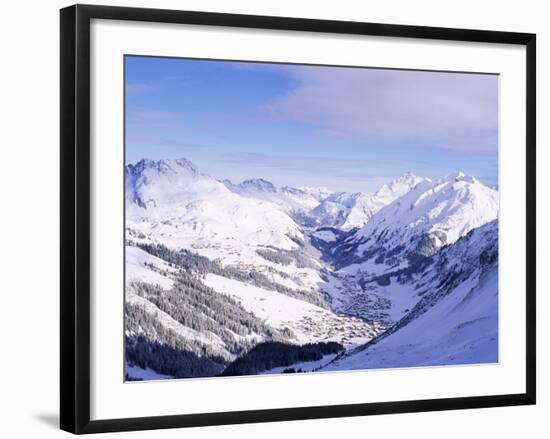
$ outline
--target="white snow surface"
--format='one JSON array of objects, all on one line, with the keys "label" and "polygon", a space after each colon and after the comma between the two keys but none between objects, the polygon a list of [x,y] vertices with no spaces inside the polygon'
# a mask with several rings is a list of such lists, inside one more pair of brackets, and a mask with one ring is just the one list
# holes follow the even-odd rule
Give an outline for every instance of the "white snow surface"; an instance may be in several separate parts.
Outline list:
[{"label": "white snow surface", "polygon": [[158,380],[173,379],[174,377],[172,376],[160,374],[153,370],[149,368],[143,369],[137,366],[131,366],[126,362],[125,369],[126,373],[132,378],[137,378],[141,379],[145,381],[154,380]]},{"label": "white snow surface", "polygon": [[[484,185],[474,178],[458,172],[434,182],[426,180],[418,184],[411,190],[377,212],[368,223],[347,240],[347,244],[359,243],[354,253],[359,257],[371,249],[382,245],[387,250],[401,247],[398,253],[414,251],[420,237],[428,236],[431,241],[433,252],[445,245],[452,244],[470,231],[498,218],[499,202],[498,192]],[[347,271],[362,268],[365,263],[360,263],[354,267],[347,266]]]},{"label": "white snow surface", "polygon": [[[176,271],[163,260],[152,255],[137,247],[131,246],[125,246],[126,256],[126,282],[129,284],[134,281],[140,281],[146,283],[160,286],[165,289],[170,289],[173,285],[173,281],[168,277],[163,275],[151,268],[151,265],[157,269],[172,272]],[[149,263],[149,266],[144,265]]]},{"label": "white snow surface", "polygon": [[224,180],[223,184],[231,191],[245,197],[275,203],[290,215],[301,214],[296,218],[310,227],[312,223],[317,227],[328,226],[337,227],[343,230],[349,230],[364,226],[374,214],[384,206],[403,195],[419,183],[427,180],[416,176],[412,172],[407,172],[402,176],[384,185],[377,191],[373,193],[349,192],[332,192],[328,189],[323,187],[298,187],[284,186],[280,188],[268,181],[260,178],[246,180],[238,184],[234,184],[228,180]]},{"label": "white snow surface", "polygon": [[309,216],[314,223],[319,227],[328,226],[339,228],[346,220],[347,216],[359,197],[361,197],[361,193],[353,193],[339,192],[331,195],[322,201],[319,205],[309,212]]},{"label": "white snow surface", "polygon": [[[449,279],[459,275],[469,275],[480,266],[480,258],[483,253],[485,261],[493,261],[498,255],[498,220],[494,220],[473,230],[453,244],[445,247],[435,254],[426,266],[408,271],[410,267],[406,259],[394,266],[383,263],[377,264],[374,258],[360,263],[350,265],[330,274],[327,283],[323,285],[323,290],[332,296],[332,308],[338,312],[354,315],[359,315],[371,321],[378,321],[386,325],[391,325],[401,319],[421,300],[422,296],[430,292],[439,291]],[[379,280],[383,275],[383,281]]]},{"label": "white snow surface", "polygon": [[330,354],[324,356],[319,360],[306,362],[296,363],[288,366],[278,367],[260,372],[259,375],[272,374],[277,374],[282,373],[286,369],[293,368],[297,371],[301,369],[302,372],[309,372],[314,371],[326,365],[332,361],[338,354]]},{"label": "white snow surface", "polygon": [[332,242],[336,241],[337,237],[336,237],[335,233],[329,230],[317,230],[313,232],[312,232],[310,236],[317,238],[326,242]]},{"label": "white snow surface", "polygon": [[[283,208],[273,202],[244,197],[227,189],[226,184],[201,173],[186,159],[153,161],[144,159],[133,165],[128,165],[126,169],[127,235],[132,241],[146,243],[160,243],[171,249],[187,249],[225,265],[231,265],[247,271],[252,268],[267,275],[280,284],[293,289],[317,288],[320,282],[319,269],[278,264],[261,257],[257,251],[266,249],[295,250],[300,248],[298,242],[305,242],[306,238],[302,230]],[[263,180],[254,180],[253,187],[263,188],[268,194],[272,184]],[[295,189],[308,194],[324,194],[325,189]],[[322,266],[310,257],[312,264]]]},{"label": "white snow surface", "polygon": [[152,161],[144,159],[134,165],[128,165],[126,171],[127,227],[134,231],[135,236],[144,236],[150,240],[162,243],[170,248],[217,248],[221,256],[228,251],[254,246],[269,246],[290,250],[298,247],[291,237],[304,240],[303,233],[296,223],[274,203],[242,197],[228,190],[224,184],[204,174],[200,174],[194,166],[185,159]]},{"label": "white snow surface", "polygon": [[[213,333],[208,331],[200,332],[183,325],[161,310],[154,304],[145,298],[135,294],[131,285],[127,289],[126,298],[126,302],[137,305],[146,312],[155,316],[156,320],[160,322],[166,329],[170,330],[183,339],[212,347],[220,355],[229,360],[233,360],[235,356],[227,350],[225,344],[220,337]],[[141,335],[137,334],[127,333],[128,336]],[[261,337],[257,337],[257,340],[262,341]]]},{"label": "white snow surface", "polygon": [[276,270],[291,277],[287,279],[279,279],[281,284],[295,289],[316,287],[320,281],[318,270],[275,264],[261,257],[256,250],[268,248],[287,250],[297,250],[299,246],[296,241],[306,241],[303,231],[281,207],[271,202],[247,198],[230,191],[224,184],[209,176],[202,174],[186,159],[155,161],[144,159],[134,165],[128,165],[126,173],[127,227],[129,238],[137,242],[160,243],[171,249],[187,249],[213,260],[218,260],[224,265],[232,265],[246,270],[253,267],[259,271]]},{"label": "white snow surface", "polygon": [[345,230],[349,230],[361,227],[368,223],[371,217],[383,207],[406,193],[418,184],[427,180],[416,176],[409,171],[400,177],[384,185],[377,191],[373,193],[352,193],[340,192],[332,194],[326,198],[314,209],[309,214],[319,226],[328,226],[335,227]]},{"label": "white snow surface", "polygon": [[[154,256],[137,247],[130,246],[126,246],[126,302],[136,305],[149,314],[154,315],[156,320],[160,322],[164,327],[186,340],[210,346],[223,357],[229,360],[234,359],[234,355],[227,350],[224,342],[215,334],[208,331],[200,332],[183,325],[161,310],[154,304],[145,298],[140,296],[135,293],[133,283],[137,281],[160,286],[163,289],[168,290],[173,287],[173,281],[170,276],[176,270],[161,259]],[[162,275],[157,270],[163,270],[167,272],[167,275]],[[256,336],[257,340],[261,340],[261,336]],[[139,335],[127,333],[128,336]]]},{"label": "white snow surface", "polygon": [[233,296],[239,300],[245,309],[251,312],[271,325],[278,328],[282,327],[286,323],[293,323],[298,321],[304,317],[316,313],[327,313],[324,309],[314,305],[283,294],[276,291],[265,290],[256,286],[245,283],[213,274],[207,274],[204,279],[204,284],[221,293]]},{"label": "white snow surface", "polygon": [[328,197],[331,193],[327,188],[321,187],[298,187],[284,186],[279,188],[269,181],[259,178],[244,181],[238,184],[234,184],[227,179],[222,182],[229,190],[244,197],[271,202],[278,205],[287,213],[300,212],[305,212],[310,210],[317,206],[324,198]]},{"label": "white snow surface", "polygon": [[[498,215],[498,193],[472,178],[456,173],[435,182],[408,173],[371,194],[353,193],[332,193],[324,188],[277,187],[263,179],[247,180],[237,185],[202,174],[186,159],[155,161],[145,159],[126,168],[127,238],[135,242],[160,243],[172,249],[186,249],[241,270],[260,272],[272,281],[291,289],[323,290],[331,296],[333,310],[328,310],[278,292],[213,274],[206,274],[202,281],[217,292],[235,297],[244,308],[277,329],[291,329],[296,343],[338,341],[349,349],[365,344],[392,323],[404,317],[421,300],[418,285],[426,292],[442,280],[416,274],[405,284],[394,275],[385,283],[377,283],[375,277],[409,266],[405,256],[398,263],[361,258],[364,253],[382,244],[387,251],[402,246],[397,253],[398,258],[415,249],[419,237],[426,235],[433,239],[434,252],[496,219]],[[326,369],[354,369],[493,361],[495,345],[493,326],[497,327],[496,274],[488,272],[479,280],[472,277],[418,318],[365,349],[326,365]],[[127,300],[140,306],[181,337],[211,346],[228,360],[234,359],[220,338],[209,332],[200,333],[182,325],[147,300],[133,293],[132,282],[140,281],[172,289],[174,269],[165,262],[134,246],[127,246],[126,252]],[[342,242],[334,231],[316,229],[311,223],[352,230],[344,243],[357,259],[335,272],[321,260],[308,253],[315,267],[298,267],[297,262],[283,263],[261,257],[257,250],[287,251],[304,250],[297,242],[307,242],[308,234],[337,249]],[[496,222],[493,229],[472,235],[466,243],[445,247],[451,261],[460,264],[477,264],[488,233],[499,234]],[[263,335],[253,334],[252,338],[259,342],[264,340]],[[370,323],[350,315],[366,317]],[[146,377],[149,371],[136,371]]]},{"label": "white snow surface", "polygon": [[407,172],[402,176],[381,187],[378,191],[373,194],[362,194],[356,199],[354,204],[349,211],[345,221],[340,227],[344,230],[349,230],[357,227],[361,227],[368,223],[372,216],[382,208],[408,192],[417,185],[422,182],[430,180],[415,176],[412,172]]},{"label": "white snow surface", "polygon": [[[398,299],[399,285],[392,283],[379,289],[374,289],[367,294],[381,295],[396,287],[398,294],[391,298],[397,302],[388,309],[395,314],[399,308],[410,305],[410,312],[405,311],[402,317],[395,325],[364,349],[348,355],[326,368],[352,369],[476,363],[497,362],[498,344],[498,221],[494,220],[463,237],[454,244],[446,247],[437,254],[433,263],[408,283],[409,291],[404,289],[399,293],[403,296]],[[412,300],[417,291],[419,296]],[[393,314],[394,318],[400,315]]]},{"label": "white snow surface", "polygon": [[478,283],[469,282],[463,283],[429,310],[398,330],[363,350],[353,353],[326,366],[323,370],[343,370],[460,364],[483,363],[493,363],[498,361],[498,268],[493,268],[482,276]]},{"label": "white snow surface", "polygon": [[380,328],[353,317],[338,316],[332,312],[317,306],[275,291],[267,290],[235,280],[212,274],[207,274],[204,278],[204,283],[219,293],[229,295],[237,299],[245,309],[265,321],[271,326],[278,329],[290,328],[296,337],[296,342],[300,344],[323,341],[338,341],[345,345],[356,345],[361,344],[371,339],[380,332]]}]

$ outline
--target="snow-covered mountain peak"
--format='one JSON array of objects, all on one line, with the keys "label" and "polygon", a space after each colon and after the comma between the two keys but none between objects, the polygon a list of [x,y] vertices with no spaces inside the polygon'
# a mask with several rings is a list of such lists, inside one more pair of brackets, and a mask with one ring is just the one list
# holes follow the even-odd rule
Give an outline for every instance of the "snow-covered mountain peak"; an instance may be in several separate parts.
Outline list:
[{"label": "snow-covered mountain peak", "polygon": [[277,188],[273,183],[262,178],[251,179],[245,180],[238,185],[243,189],[248,191],[255,190],[263,192],[277,192]]},{"label": "snow-covered mountain peak", "polygon": [[141,210],[146,209],[156,210],[161,206],[174,206],[178,203],[186,202],[190,193],[212,193],[216,192],[222,194],[228,192],[226,188],[211,177],[199,173],[195,165],[189,160],[182,158],[171,160],[160,160],[142,159],[134,165],[130,164],[126,166],[126,187],[127,211],[131,214],[145,215]]},{"label": "snow-covered mountain peak", "polygon": [[231,191],[221,182],[205,174],[199,173],[196,167],[186,159],[157,161],[143,160],[134,165],[128,165],[126,174],[127,226],[134,230],[135,236],[141,236],[149,242],[159,242],[171,248],[193,248],[201,254],[218,257],[223,254],[230,260],[242,263],[259,257],[256,253],[256,248],[270,247],[287,250],[295,249],[303,239],[303,233],[295,222],[279,207],[272,203],[245,197]]},{"label": "snow-covered mountain peak", "polygon": [[385,206],[406,193],[419,184],[425,182],[429,182],[430,180],[418,177],[409,171],[389,183],[383,185],[378,191],[373,194],[366,194],[358,193],[347,199],[351,204],[347,213],[345,220],[341,225],[341,229],[348,230],[364,226],[376,212]]},{"label": "snow-covered mountain peak", "polygon": [[198,171],[194,164],[192,162],[185,158],[178,158],[180,159],[170,160],[166,162],[173,168],[177,167],[190,171],[194,173],[198,173]]},{"label": "snow-covered mountain peak", "polygon": [[430,256],[442,247],[455,242],[470,231],[498,218],[498,192],[484,185],[474,178],[456,173],[449,177],[433,182],[426,180],[420,182],[402,196],[382,208],[346,243],[347,249],[355,255],[351,260],[367,260],[382,252],[386,254],[418,254],[424,256]]},{"label": "snow-covered mountain peak", "polygon": [[143,158],[134,165],[130,164],[126,166],[135,173],[140,174],[149,171],[155,172],[159,174],[178,173],[185,171],[197,174],[198,172],[197,168],[192,162],[185,158],[174,159],[170,160],[160,160],[156,161],[151,159]]},{"label": "snow-covered mountain peak", "polygon": [[326,187],[322,186],[297,186],[297,189],[307,192],[314,193],[323,193],[330,194],[334,192],[332,191]]},{"label": "snow-covered mountain peak", "polygon": [[319,205],[320,202],[332,193],[325,188],[284,186],[280,188],[276,186],[271,182],[262,178],[256,178],[245,180],[237,184],[232,183],[229,179],[221,181],[230,191],[243,197],[265,201],[276,204],[284,211],[291,216],[297,221],[301,223],[307,213]]},{"label": "snow-covered mountain peak", "polygon": [[444,177],[440,180],[437,182],[439,183],[460,182],[462,181],[470,183],[479,183],[479,181],[472,176],[464,174],[462,171],[455,171]]},{"label": "snow-covered mountain peak", "polygon": [[[498,226],[498,192],[457,171],[434,182],[408,172],[371,193],[333,193],[322,187],[278,186],[260,177],[235,184],[203,174],[188,159],[158,160],[145,159],[126,167],[127,301],[130,309],[127,330],[129,347],[177,340],[182,350],[200,354],[190,365],[190,376],[204,371],[194,366],[197,359],[210,376],[216,376],[235,359],[244,358],[256,344],[280,339],[295,344],[336,341],[350,351],[335,358],[326,370],[378,367],[430,364],[456,361],[457,354],[475,355],[475,360],[496,360],[484,354],[497,352]],[[161,374],[185,376],[184,372],[154,368],[159,364],[155,350],[148,363],[130,365],[132,373],[148,367]],[[356,348],[382,332],[388,334],[369,345]],[[426,345],[434,355],[426,358]]]},{"label": "snow-covered mountain peak", "polygon": [[262,178],[249,179],[236,185],[227,179],[221,182],[231,191],[245,197],[259,199],[277,204],[293,217],[297,222],[307,227],[334,227],[347,230],[361,227],[367,223],[373,214],[381,208],[409,191],[418,184],[430,180],[419,177],[409,171],[392,181],[382,186],[377,192],[367,194],[359,192],[333,192],[325,187],[285,186],[279,188],[272,183]]},{"label": "snow-covered mountain peak", "polygon": [[333,194],[334,192],[325,187],[319,186],[320,187],[298,186],[294,187],[292,186],[283,186],[280,191],[286,192],[290,194],[301,195],[308,195],[314,197],[316,200],[321,201]]},{"label": "snow-covered mountain peak", "polygon": [[462,171],[455,171],[447,176],[447,179],[453,179],[457,180],[462,178],[466,176],[465,175]]},{"label": "snow-covered mountain peak", "polygon": [[127,195],[135,202],[135,191],[141,187],[149,184],[152,182],[158,182],[163,181],[168,185],[172,185],[173,189],[167,188],[169,193],[175,190],[179,190],[182,185],[188,184],[188,182],[197,180],[201,177],[197,169],[193,163],[184,158],[172,160],[160,160],[142,159],[135,164],[128,164],[126,167],[126,181]]},{"label": "snow-covered mountain peak", "polygon": [[386,204],[403,195],[420,183],[426,181],[431,181],[428,179],[418,177],[410,171],[406,171],[403,175],[384,185],[374,194],[374,197],[382,201]]},{"label": "snow-covered mountain peak", "polygon": [[397,178],[391,183],[389,184],[401,183],[414,184],[415,182],[419,177],[418,177],[411,171],[406,171],[403,175]]},{"label": "snow-covered mountain peak", "polygon": [[140,160],[135,164],[128,164],[127,166],[132,169],[134,169],[137,171],[142,171],[145,169],[154,167],[156,163],[157,162],[153,160],[148,158],[143,158]]}]

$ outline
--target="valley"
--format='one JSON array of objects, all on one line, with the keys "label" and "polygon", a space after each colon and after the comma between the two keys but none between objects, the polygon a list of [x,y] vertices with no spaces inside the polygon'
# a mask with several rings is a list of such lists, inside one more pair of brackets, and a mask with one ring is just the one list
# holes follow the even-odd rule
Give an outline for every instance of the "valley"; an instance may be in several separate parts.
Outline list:
[{"label": "valley", "polygon": [[[428,365],[458,364],[498,361],[498,192],[459,172],[434,181],[407,173],[370,194],[333,192],[326,188],[280,187],[260,178],[236,183],[203,174],[187,159],[153,161],[145,159],[126,167],[126,375],[128,380],[200,377],[213,377],[241,369],[255,373],[280,373],[292,370],[343,370]],[[436,330],[438,338],[429,335]]]}]

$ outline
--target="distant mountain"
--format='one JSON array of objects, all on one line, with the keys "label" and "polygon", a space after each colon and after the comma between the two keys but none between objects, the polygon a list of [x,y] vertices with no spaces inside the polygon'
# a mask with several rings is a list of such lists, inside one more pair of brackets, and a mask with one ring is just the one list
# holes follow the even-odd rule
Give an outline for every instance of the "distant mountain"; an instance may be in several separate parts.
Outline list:
[{"label": "distant mountain", "polygon": [[370,260],[376,260],[376,264],[394,265],[399,261],[398,257],[405,258],[418,256],[425,257],[430,256],[443,246],[453,243],[473,229],[481,226],[497,218],[499,206],[498,201],[498,192],[484,185],[474,178],[458,172],[434,182],[425,180],[417,184],[409,191],[384,207],[371,217],[367,224],[339,245],[334,251],[340,260],[338,265],[360,264]]},{"label": "distant mountain", "polygon": [[308,214],[308,224],[315,227],[330,227],[339,228],[344,224],[349,213],[355,204],[358,198],[361,197],[361,193],[356,193],[339,192],[332,194],[323,200],[313,209]]},{"label": "distant mountain", "polygon": [[416,176],[409,171],[402,176],[384,185],[376,193],[364,193],[332,192],[326,188],[320,187],[298,187],[284,186],[279,188],[267,180],[260,178],[245,180],[239,184],[235,184],[228,180],[223,181],[226,187],[235,193],[250,198],[273,202],[281,207],[295,219],[300,225],[312,228],[325,227],[333,227],[345,230],[361,227],[381,208],[407,192],[425,179]]},{"label": "distant mountain", "polygon": [[375,213],[383,207],[406,193],[418,184],[426,180],[416,176],[409,171],[402,176],[384,185],[376,193],[349,193],[343,192],[335,193],[326,198],[315,208],[309,213],[310,221],[318,227],[334,227],[344,230],[349,230],[361,227],[365,225]]},{"label": "distant mountain", "polygon": [[241,181],[241,183],[235,184],[228,180],[223,180],[222,183],[231,191],[244,197],[271,202],[281,207],[287,213],[295,217],[299,217],[317,206],[319,202],[330,195],[331,193],[328,189],[321,187],[297,187],[285,186],[278,188],[272,183],[264,179],[258,178]]},{"label": "distant mountain", "polygon": [[373,194],[362,194],[356,198],[355,202],[350,209],[345,221],[340,227],[345,230],[361,227],[368,223],[372,216],[382,208],[408,192],[417,185],[421,183],[429,180],[415,176],[412,172],[407,172],[402,176],[381,187],[378,191]]}]

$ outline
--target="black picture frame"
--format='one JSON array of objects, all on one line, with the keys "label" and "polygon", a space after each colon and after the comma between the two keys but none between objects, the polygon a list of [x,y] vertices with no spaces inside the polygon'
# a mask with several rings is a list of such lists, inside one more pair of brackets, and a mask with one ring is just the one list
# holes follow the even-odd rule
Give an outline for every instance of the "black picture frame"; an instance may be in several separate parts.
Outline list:
[{"label": "black picture frame", "polygon": [[[276,421],[412,412],[417,412],[535,404],[536,398],[536,267],[536,189],[535,185],[536,135],[536,34],[352,22],[294,18],[103,6],[74,5],[60,11],[60,61],[61,199],[60,343],[60,425],[62,429],[76,434]],[[215,413],[188,414],[120,419],[90,420],[90,413],[90,133],[90,23],[91,19],[124,20],[311,32],[493,43],[521,45],[526,47],[526,161],[527,165],[526,256],[527,281],[526,286],[526,358],[525,393],[501,395],[292,408]]]}]

